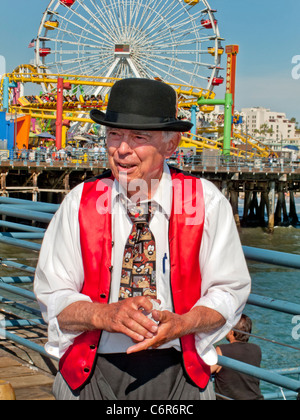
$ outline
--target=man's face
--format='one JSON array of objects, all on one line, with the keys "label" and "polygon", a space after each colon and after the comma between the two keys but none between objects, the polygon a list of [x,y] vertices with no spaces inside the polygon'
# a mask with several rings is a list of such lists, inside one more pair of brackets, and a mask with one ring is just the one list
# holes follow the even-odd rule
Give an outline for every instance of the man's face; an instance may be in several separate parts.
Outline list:
[{"label": "man's face", "polygon": [[[129,184],[134,190],[134,180],[138,186],[140,180],[144,180],[149,193],[148,198],[155,192],[150,190],[151,184],[151,180],[160,180],[163,170],[164,159],[170,157],[177,148],[180,138],[180,134],[176,133],[166,141],[163,131],[155,131],[135,130],[107,128],[107,141],[108,155],[110,167],[116,179],[127,189]],[[133,194],[129,189],[128,192],[129,196]]]}]

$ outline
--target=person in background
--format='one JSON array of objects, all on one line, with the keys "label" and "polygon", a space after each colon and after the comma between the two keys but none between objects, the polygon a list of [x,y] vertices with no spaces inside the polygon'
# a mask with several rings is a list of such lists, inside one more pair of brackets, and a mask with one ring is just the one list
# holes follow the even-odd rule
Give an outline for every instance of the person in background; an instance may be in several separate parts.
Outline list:
[{"label": "person in background", "polygon": [[[211,371],[215,376],[215,391],[217,396],[217,400],[227,399],[242,400],[263,400],[259,385],[259,380],[253,377],[222,366],[215,365],[211,367]],[[243,314],[240,320],[233,330],[228,333],[226,337],[230,344],[219,345],[216,349],[218,354],[258,367],[260,367],[262,356],[261,350],[259,346],[248,342],[252,329],[252,322],[250,318]]]}]

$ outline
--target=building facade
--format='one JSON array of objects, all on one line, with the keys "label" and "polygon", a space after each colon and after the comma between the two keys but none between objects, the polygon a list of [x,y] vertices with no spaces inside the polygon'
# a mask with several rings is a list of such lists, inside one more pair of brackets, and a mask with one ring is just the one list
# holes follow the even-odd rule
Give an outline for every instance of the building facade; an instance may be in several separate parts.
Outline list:
[{"label": "building facade", "polygon": [[242,129],[250,135],[257,138],[261,137],[262,140],[271,145],[275,146],[279,146],[292,143],[295,138],[296,140],[296,126],[295,122],[292,122],[287,118],[285,113],[273,111],[269,109],[260,107],[255,107],[251,108],[242,108],[243,124]]}]

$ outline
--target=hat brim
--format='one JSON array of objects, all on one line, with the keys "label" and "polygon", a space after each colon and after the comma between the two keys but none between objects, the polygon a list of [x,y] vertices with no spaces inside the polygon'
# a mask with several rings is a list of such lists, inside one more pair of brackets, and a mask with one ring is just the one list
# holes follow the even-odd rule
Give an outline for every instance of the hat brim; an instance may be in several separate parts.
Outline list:
[{"label": "hat brim", "polygon": [[[90,116],[93,121],[101,125],[115,128],[119,128],[137,130],[144,129],[142,130],[157,131],[170,131],[185,132],[190,131],[193,126],[191,122],[179,120],[170,121],[168,122],[152,123],[148,122],[140,123],[135,122],[113,121],[105,120],[106,114],[98,109],[94,109],[90,111]],[[140,116],[136,116],[136,120],[137,122]],[[131,114],[130,119],[133,119]]]}]

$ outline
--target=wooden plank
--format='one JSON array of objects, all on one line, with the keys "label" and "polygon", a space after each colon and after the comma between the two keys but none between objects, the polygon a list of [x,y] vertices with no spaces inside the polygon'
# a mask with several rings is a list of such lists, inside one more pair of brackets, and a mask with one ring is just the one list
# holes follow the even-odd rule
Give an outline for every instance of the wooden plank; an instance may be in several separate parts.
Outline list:
[{"label": "wooden plank", "polygon": [[2,356],[0,359],[0,380],[9,382],[12,386],[15,392],[17,400],[54,400],[54,397],[52,393],[52,386],[54,381],[54,377],[43,373],[37,369],[31,369],[30,367],[23,365],[15,359],[7,356]]},{"label": "wooden plank", "polygon": [[9,357],[7,357],[3,356],[5,357],[0,357],[0,369],[4,367],[12,366],[16,366],[20,365],[20,363],[14,359]]},{"label": "wooden plank", "polygon": [[17,401],[24,400],[43,400],[41,401],[50,400],[55,400],[55,399],[52,393],[52,387],[41,386],[37,386],[35,387],[30,387],[30,388],[29,392],[26,388],[17,389],[15,390],[16,398]]},{"label": "wooden plank", "polygon": [[53,381],[54,380],[49,380],[49,379],[46,375],[40,374],[33,374],[33,376],[30,372],[27,376],[23,374],[22,376],[4,376],[0,379],[9,382],[13,387],[15,391],[18,389],[22,388],[26,388],[27,389],[33,386],[46,385],[52,385]]}]

